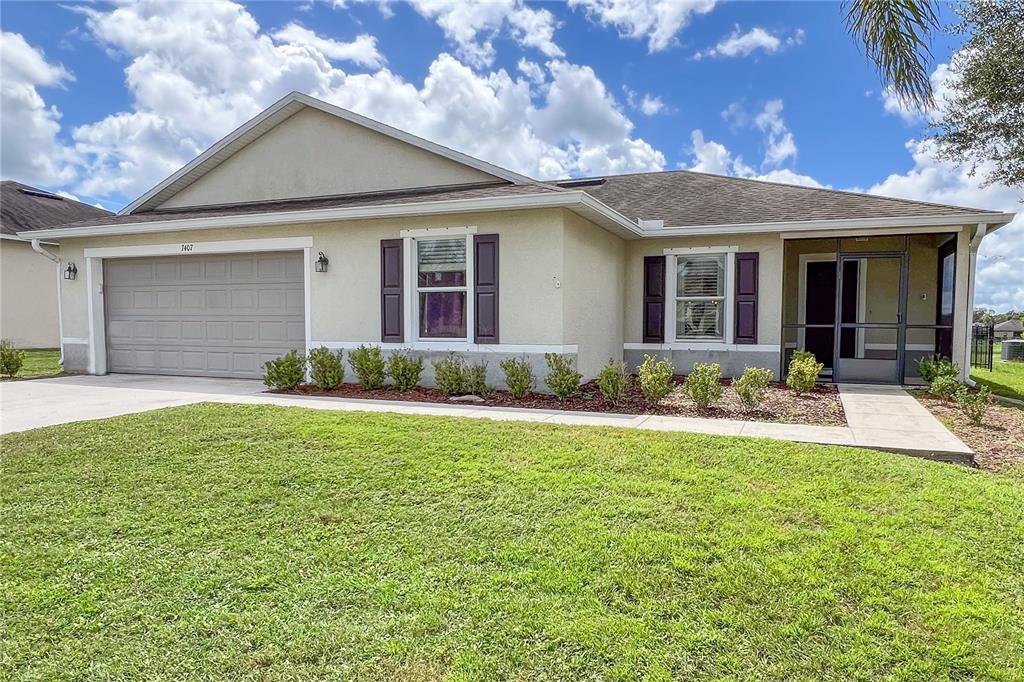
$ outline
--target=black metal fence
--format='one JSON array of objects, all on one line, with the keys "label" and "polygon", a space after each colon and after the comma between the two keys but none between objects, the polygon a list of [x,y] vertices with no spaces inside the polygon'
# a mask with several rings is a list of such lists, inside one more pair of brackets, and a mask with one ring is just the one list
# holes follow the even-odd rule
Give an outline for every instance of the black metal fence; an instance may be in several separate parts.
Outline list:
[{"label": "black metal fence", "polygon": [[994,341],[994,326],[990,325],[986,326],[976,324],[972,326],[971,351],[971,366],[986,369],[990,371],[993,369]]}]

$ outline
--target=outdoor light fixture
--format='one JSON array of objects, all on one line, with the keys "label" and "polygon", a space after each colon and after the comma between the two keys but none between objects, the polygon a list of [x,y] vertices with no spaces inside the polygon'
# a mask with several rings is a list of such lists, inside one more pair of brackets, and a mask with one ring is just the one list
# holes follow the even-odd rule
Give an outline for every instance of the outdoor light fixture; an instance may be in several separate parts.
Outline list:
[{"label": "outdoor light fixture", "polygon": [[63,276],[67,280],[75,280],[77,277],[77,266],[72,262],[68,264]]},{"label": "outdoor light fixture", "polygon": [[327,271],[328,267],[329,261],[325,254],[321,251],[318,258],[315,263],[315,271],[321,273]]}]

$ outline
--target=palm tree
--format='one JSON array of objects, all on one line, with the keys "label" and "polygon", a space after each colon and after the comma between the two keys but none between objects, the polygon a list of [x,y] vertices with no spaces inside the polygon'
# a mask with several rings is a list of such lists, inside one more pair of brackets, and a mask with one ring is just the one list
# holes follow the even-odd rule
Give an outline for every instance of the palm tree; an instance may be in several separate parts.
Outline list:
[{"label": "palm tree", "polygon": [[939,28],[936,3],[929,0],[847,0],[845,4],[847,29],[864,45],[866,54],[876,65],[884,85],[905,103],[924,110],[933,106],[933,95],[928,70],[933,57],[930,49],[931,33]]}]

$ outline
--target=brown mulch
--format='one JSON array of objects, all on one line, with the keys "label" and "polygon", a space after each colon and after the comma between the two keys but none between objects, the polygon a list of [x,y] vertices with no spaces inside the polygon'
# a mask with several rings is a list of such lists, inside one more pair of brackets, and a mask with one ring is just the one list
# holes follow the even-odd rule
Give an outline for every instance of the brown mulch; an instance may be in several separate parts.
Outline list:
[{"label": "brown mulch", "polygon": [[[716,405],[704,410],[698,409],[682,390],[683,377],[676,377],[677,388],[658,405],[647,405],[634,381],[621,401],[615,405],[605,400],[594,382],[589,382],[581,386],[580,396],[561,402],[552,395],[533,393],[522,399],[512,398],[506,391],[496,391],[485,396],[482,402],[473,402],[461,404],[514,408],[666,415],[732,419],[736,420],[838,426],[847,425],[836,386],[818,385],[811,393],[798,397],[784,383],[776,382],[769,387],[764,403],[757,411],[746,410],[730,387],[728,380],[722,382],[724,387],[722,400]],[[419,387],[409,392],[400,392],[388,387],[375,390],[363,390],[356,384],[344,384],[338,389],[326,391],[307,384],[294,391],[272,391],[303,395],[437,403],[457,403],[434,389]]]},{"label": "brown mulch", "polygon": [[916,398],[969,447],[974,450],[976,463],[981,468],[996,472],[1004,472],[1013,467],[1024,473],[1024,409],[996,402],[991,405],[981,425],[973,425],[953,401],[942,400],[924,391],[912,391]]}]

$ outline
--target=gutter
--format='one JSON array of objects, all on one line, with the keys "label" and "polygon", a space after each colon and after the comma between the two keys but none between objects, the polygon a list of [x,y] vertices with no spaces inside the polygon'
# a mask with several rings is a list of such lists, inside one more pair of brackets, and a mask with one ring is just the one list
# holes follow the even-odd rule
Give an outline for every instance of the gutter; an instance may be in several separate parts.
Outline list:
[{"label": "gutter", "polygon": [[59,362],[63,365],[64,361],[62,299],[62,278],[61,259],[43,248],[39,239],[33,238],[31,241],[31,246],[33,250],[52,261],[56,265],[57,287],[56,291],[57,303],[59,344],[60,354]]}]

